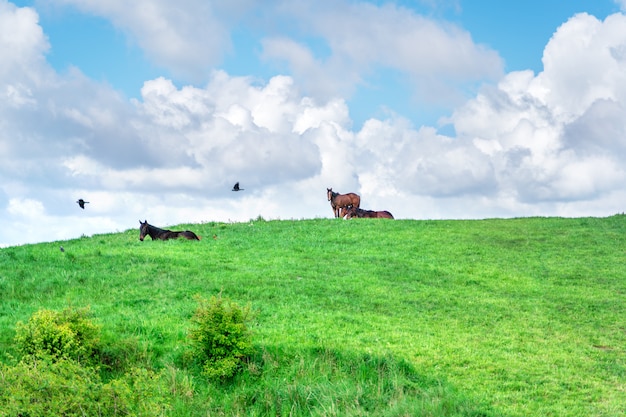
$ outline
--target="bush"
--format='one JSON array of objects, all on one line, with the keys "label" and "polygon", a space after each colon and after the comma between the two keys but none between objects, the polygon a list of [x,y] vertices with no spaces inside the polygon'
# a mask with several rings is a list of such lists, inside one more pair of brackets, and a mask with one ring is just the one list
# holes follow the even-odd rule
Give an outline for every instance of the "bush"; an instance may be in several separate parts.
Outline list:
[{"label": "bush", "polygon": [[56,359],[72,359],[78,361],[91,361],[98,348],[99,342],[100,328],[89,319],[89,308],[78,309],[67,308],[60,312],[46,309],[35,312],[27,323],[17,322],[16,327],[16,334],[14,340],[18,351],[22,356],[49,357]]},{"label": "bush", "polygon": [[97,410],[92,408],[96,403],[94,395],[99,384],[98,377],[93,369],[84,367],[71,360],[46,358],[42,357],[38,359],[31,357],[20,362],[14,367],[0,365],[0,416],[80,416],[83,411],[88,415],[96,415]]},{"label": "bush", "polygon": [[166,381],[162,372],[158,373],[142,368],[133,368],[121,378],[113,380],[103,386],[100,393],[99,406],[105,410],[106,415],[125,416],[158,416],[165,415],[166,411],[171,408],[168,404],[172,399],[166,385]]},{"label": "bush", "polygon": [[146,369],[133,367],[119,378],[104,383],[100,374],[99,354],[103,351],[100,342],[100,327],[90,322],[88,308],[78,309],[68,308],[62,311],[40,310],[33,314],[27,323],[17,322],[15,342],[21,357],[15,366],[0,364],[0,417],[36,416],[139,416],[163,416],[169,407],[167,403],[171,400],[163,374],[158,374]]},{"label": "bush", "polygon": [[164,415],[167,409],[167,391],[163,377],[148,370],[134,369],[122,377],[103,384],[95,368],[86,367],[70,359],[57,359],[31,356],[12,367],[0,364],[0,417],[28,416],[32,417],[77,416],[131,416],[136,415],[155,416]]},{"label": "bush", "polygon": [[217,297],[213,297],[208,301],[201,297],[197,297],[199,304],[192,319],[192,328],[189,333],[191,348],[191,357],[201,365],[203,374],[212,379],[225,379],[234,376],[241,368],[245,360],[253,353],[252,336],[247,324],[251,310],[247,307],[243,308],[227,299],[222,299],[221,294]]}]

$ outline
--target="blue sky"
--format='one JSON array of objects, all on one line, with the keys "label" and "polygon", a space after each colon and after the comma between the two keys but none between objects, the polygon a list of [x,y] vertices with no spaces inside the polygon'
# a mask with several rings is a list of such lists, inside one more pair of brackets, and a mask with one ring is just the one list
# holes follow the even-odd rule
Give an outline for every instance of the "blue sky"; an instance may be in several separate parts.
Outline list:
[{"label": "blue sky", "polygon": [[468,1],[462,2],[462,11],[449,16],[451,20],[456,22],[467,29],[477,42],[484,43],[498,51],[505,60],[505,71],[530,69],[536,72],[543,70],[541,61],[544,47],[558,27],[565,22],[576,13],[587,12],[603,20],[608,15],[620,11],[619,7],[614,1],[599,1],[577,0],[566,1],[550,0],[532,0],[521,2],[506,2],[494,0],[485,1]]},{"label": "blue sky", "polygon": [[[391,211],[398,218],[477,218],[539,215],[602,216],[623,212],[626,147],[626,5],[623,0],[522,2],[441,0],[388,1],[318,0],[284,1],[136,0],[0,0],[0,245],[39,241],[37,223],[55,231],[52,240],[137,227],[137,218],[159,225],[201,221],[243,221],[260,216],[271,219],[329,217],[332,213],[325,198],[326,188],[361,194],[364,208]],[[77,209],[76,199],[91,201],[85,210]],[[236,180],[247,191],[230,193]]]}]

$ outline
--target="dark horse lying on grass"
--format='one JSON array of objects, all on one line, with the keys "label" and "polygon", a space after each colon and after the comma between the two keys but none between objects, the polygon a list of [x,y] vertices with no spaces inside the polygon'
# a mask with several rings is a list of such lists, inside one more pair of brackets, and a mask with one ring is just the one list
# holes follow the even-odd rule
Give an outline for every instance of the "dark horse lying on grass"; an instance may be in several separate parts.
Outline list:
[{"label": "dark horse lying on grass", "polygon": [[200,240],[200,237],[193,232],[189,231],[172,231],[159,228],[151,225],[146,221],[143,222],[139,221],[140,225],[140,234],[139,238],[142,242],[147,234],[154,240],[162,240],[175,239],[181,237],[191,240]]},{"label": "dark horse lying on grass", "polygon": [[383,218],[394,219],[393,215],[387,211],[380,211],[364,210],[359,208],[353,207],[349,207],[343,211],[345,219],[355,218]]},{"label": "dark horse lying on grass", "polygon": [[360,196],[354,193],[342,194],[336,193],[338,192],[333,192],[332,188],[327,188],[327,195],[328,201],[330,201],[333,212],[336,218],[340,217],[340,213],[341,209],[346,207],[351,206],[358,208],[360,205]]}]

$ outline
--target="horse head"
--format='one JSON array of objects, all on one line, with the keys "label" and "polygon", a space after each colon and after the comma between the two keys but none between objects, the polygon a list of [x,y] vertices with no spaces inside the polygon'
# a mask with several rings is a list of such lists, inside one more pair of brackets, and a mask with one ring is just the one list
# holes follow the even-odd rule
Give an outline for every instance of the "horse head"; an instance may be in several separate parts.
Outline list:
[{"label": "horse head", "polygon": [[328,201],[331,201],[333,194],[332,188],[327,188],[327,195]]},{"label": "horse head", "polygon": [[148,233],[148,224],[146,219],[143,223],[139,219],[140,227],[140,233],[139,240],[142,241],[143,241],[145,237]]}]

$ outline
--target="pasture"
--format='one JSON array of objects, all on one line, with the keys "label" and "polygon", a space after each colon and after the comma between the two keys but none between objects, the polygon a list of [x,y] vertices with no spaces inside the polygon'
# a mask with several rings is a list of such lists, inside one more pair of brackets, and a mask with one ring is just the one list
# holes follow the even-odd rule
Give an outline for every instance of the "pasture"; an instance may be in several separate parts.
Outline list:
[{"label": "pasture", "polygon": [[[139,241],[139,229],[72,240],[0,249],[0,362],[10,363],[16,321],[25,321],[40,308],[89,307],[113,353],[138,365],[165,372],[173,399],[169,416],[250,415],[528,416],[613,416],[626,414],[626,216],[618,215],[606,218],[537,218],[433,221],[354,219],[320,219],[285,221],[254,220],[246,223],[209,223],[175,226],[196,232],[203,240]],[[220,294],[254,311],[253,340],[257,353],[241,375],[221,385],[206,381],[185,366],[181,356],[197,293],[205,297]]]}]

